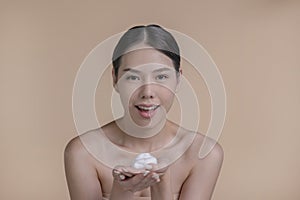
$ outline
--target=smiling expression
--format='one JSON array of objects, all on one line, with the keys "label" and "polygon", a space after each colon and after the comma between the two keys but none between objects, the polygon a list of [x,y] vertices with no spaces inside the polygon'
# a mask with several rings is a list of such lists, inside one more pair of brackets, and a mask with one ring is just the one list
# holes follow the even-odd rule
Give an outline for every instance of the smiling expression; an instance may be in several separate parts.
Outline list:
[{"label": "smiling expression", "polygon": [[118,70],[118,77],[115,76],[113,71],[114,86],[116,90],[120,95],[121,101],[125,110],[125,115],[129,115],[136,125],[140,126],[144,126],[148,125],[150,121],[157,123],[166,117],[166,113],[168,112],[172,105],[179,79],[178,74],[173,66],[172,60],[168,57],[160,52],[152,48],[148,48],[132,51],[122,56],[121,64]]}]

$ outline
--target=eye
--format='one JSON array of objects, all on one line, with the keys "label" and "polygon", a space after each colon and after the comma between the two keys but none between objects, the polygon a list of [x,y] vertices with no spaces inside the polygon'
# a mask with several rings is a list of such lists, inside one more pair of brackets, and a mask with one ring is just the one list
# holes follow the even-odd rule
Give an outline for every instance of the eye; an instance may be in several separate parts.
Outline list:
[{"label": "eye", "polygon": [[134,75],[129,75],[131,76],[127,76],[126,79],[127,80],[136,81],[141,79],[139,77]]},{"label": "eye", "polygon": [[161,74],[161,75],[156,76],[156,80],[164,80],[168,78],[169,78],[169,76],[165,74]]}]

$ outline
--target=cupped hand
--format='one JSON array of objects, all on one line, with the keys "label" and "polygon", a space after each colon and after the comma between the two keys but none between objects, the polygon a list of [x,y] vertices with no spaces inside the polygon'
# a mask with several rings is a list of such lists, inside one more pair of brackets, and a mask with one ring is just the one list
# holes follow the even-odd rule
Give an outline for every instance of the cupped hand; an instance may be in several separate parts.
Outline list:
[{"label": "cupped hand", "polygon": [[167,160],[161,159],[160,159],[158,164],[151,164],[151,171],[154,172],[159,175],[160,178],[169,178],[170,172],[169,164],[168,164]]},{"label": "cupped hand", "polygon": [[160,181],[159,174],[154,171],[150,170],[155,166],[148,165],[145,169],[136,169],[132,167],[120,166],[115,167],[113,170],[113,176],[116,183],[125,191],[129,191],[133,192],[140,191],[149,187]]}]

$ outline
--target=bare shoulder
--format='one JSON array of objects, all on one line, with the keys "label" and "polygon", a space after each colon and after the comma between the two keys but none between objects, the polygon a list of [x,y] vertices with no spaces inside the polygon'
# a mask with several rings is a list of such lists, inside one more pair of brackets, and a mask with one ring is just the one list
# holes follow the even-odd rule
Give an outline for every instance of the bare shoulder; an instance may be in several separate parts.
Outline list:
[{"label": "bare shoulder", "polygon": [[75,137],[68,142],[65,148],[64,152],[65,156],[88,156],[88,152],[85,145],[83,144],[83,140],[84,140],[93,136],[96,135],[96,129],[94,130],[88,131],[85,133],[81,135]]},{"label": "bare shoulder", "polygon": [[180,197],[183,199],[211,199],[222,165],[224,152],[221,146],[217,141],[202,134],[198,133],[193,133],[196,134],[195,138],[192,144],[186,153],[186,159],[188,159],[187,163],[191,163],[189,169],[188,175],[183,184]]},{"label": "bare shoulder", "polygon": [[95,163],[87,150],[85,145],[83,145],[82,138],[87,136],[92,133],[89,130],[89,132],[71,139],[67,144],[65,148],[64,154],[64,158],[65,172],[69,190],[70,196],[72,200],[86,199],[98,199],[102,195],[101,184],[98,179],[98,175]]},{"label": "bare shoulder", "polygon": [[80,139],[80,136],[77,136],[75,137],[68,142],[65,148],[65,152],[64,150],[65,156],[68,155],[76,154],[81,152],[82,154],[84,151],[84,149]]},{"label": "bare shoulder", "polygon": [[203,138],[203,140],[201,144],[201,148],[199,154],[199,159],[213,158],[214,159],[221,160],[219,159],[223,160],[224,154],[224,152],[222,146],[215,140],[211,138],[206,136],[202,136]]},{"label": "bare shoulder", "polygon": [[194,161],[194,164],[201,163],[201,165],[208,164],[215,164],[219,165],[222,164],[224,156],[224,152],[222,146],[215,140],[200,133],[196,133],[196,135],[194,141],[191,146],[187,152],[188,157]]}]

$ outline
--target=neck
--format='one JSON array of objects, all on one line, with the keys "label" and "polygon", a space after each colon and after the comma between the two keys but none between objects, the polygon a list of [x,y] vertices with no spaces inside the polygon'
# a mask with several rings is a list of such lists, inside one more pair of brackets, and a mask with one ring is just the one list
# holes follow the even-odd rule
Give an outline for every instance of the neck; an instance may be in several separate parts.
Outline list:
[{"label": "neck", "polygon": [[124,123],[124,119],[120,118],[122,119],[116,120],[117,124],[122,132],[120,136],[120,145],[125,147],[136,152],[151,152],[157,150],[161,148],[170,142],[176,134],[176,130],[174,124],[171,122],[166,120],[165,122],[154,127],[148,128],[141,127],[135,126],[137,127],[128,126],[128,123]]},{"label": "neck", "polygon": [[152,119],[148,121],[145,125],[141,126],[137,125],[136,123],[132,121],[131,117],[128,116],[130,115],[123,115],[125,116],[116,121],[117,124],[122,131],[126,134],[133,137],[141,139],[151,138],[160,133],[163,128],[165,128],[166,122],[167,121],[166,118],[163,118],[163,120],[159,119]]}]

